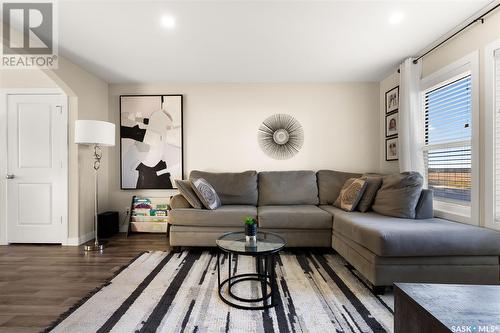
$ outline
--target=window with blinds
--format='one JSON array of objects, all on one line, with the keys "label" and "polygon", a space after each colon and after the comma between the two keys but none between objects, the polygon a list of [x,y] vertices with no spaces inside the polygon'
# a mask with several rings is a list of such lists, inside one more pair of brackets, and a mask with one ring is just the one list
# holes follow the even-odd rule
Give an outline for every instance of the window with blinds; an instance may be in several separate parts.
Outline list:
[{"label": "window with blinds", "polygon": [[495,221],[500,222],[500,48],[495,53],[495,60],[494,87],[495,85],[494,94],[494,153],[494,207]]},{"label": "window with blinds", "polygon": [[[471,152],[472,126],[472,98],[471,75],[465,75],[451,82],[444,83],[440,86],[424,92],[425,130],[425,140],[424,155],[426,167],[426,175],[429,189],[433,190],[435,200],[466,206],[470,206],[471,200],[471,171],[472,159]],[[500,126],[498,132],[500,136]]]}]

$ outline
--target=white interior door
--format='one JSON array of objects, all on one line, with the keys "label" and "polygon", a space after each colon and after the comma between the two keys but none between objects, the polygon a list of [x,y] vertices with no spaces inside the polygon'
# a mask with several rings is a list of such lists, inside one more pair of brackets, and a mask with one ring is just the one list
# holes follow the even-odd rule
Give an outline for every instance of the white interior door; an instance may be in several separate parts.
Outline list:
[{"label": "white interior door", "polygon": [[55,94],[24,95],[7,95],[7,176],[7,242],[12,243],[61,243],[66,242],[67,224],[67,109],[64,96]]}]

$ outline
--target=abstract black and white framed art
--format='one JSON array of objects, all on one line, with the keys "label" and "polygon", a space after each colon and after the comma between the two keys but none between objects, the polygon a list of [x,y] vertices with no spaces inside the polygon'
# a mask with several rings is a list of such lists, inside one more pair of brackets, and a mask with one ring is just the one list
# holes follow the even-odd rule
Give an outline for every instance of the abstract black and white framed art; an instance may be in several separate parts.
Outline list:
[{"label": "abstract black and white framed art", "polygon": [[120,102],[121,189],[175,189],[175,179],[183,179],[183,95],[120,95]]}]

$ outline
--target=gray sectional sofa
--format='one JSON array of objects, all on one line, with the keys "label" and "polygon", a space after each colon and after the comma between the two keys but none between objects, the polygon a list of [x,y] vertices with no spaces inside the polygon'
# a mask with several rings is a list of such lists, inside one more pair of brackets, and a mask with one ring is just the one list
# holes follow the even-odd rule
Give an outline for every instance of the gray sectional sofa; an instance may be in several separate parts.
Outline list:
[{"label": "gray sectional sofa", "polygon": [[321,170],[316,173],[312,171],[262,172],[248,171],[241,173],[213,173],[193,171],[189,178],[205,178],[214,188],[222,201],[222,207],[215,210],[193,209],[181,195],[173,196],[171,203],[169,239],[171,246],[215,246],[215,240],[225,232],[243,230],[243,219],[249,215],[257,218],[260,230],[278,233],[286,239],[288,247],[332,247],[371,283],[373,287],[389,286],[396,282],[426,282],[499,284],[500,233],[490,230],[432,217],[432,192],[423,189],[415,211],[416,219],[409,219],[390,217],[371,212],[347,212],[332,206],[346,180],[362,175],[328,170]]}]

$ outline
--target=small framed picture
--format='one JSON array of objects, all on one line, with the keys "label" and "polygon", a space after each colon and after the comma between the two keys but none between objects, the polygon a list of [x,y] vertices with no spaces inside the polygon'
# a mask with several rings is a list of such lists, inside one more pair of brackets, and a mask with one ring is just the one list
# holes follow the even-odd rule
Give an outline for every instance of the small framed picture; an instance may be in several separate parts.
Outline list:
[{"label": "small framed picture", "polygon": [[386,137],[390,137],[394,136],[398,134],[399,122],[399,114],[400,113],[396,112],[386,116],[386,120],[385,133]]},{"label": "small framed picture", "polygon": [[396,87],[386,92],[385,97],[385,106],[386,114],[388,114],[398,110],[399,108],[399,86]]},{"label": "small framed picture", "polygon": [[398,160],[398,137],[396,137],[392,138],[386,139],[386,161],[394,161]]}]

